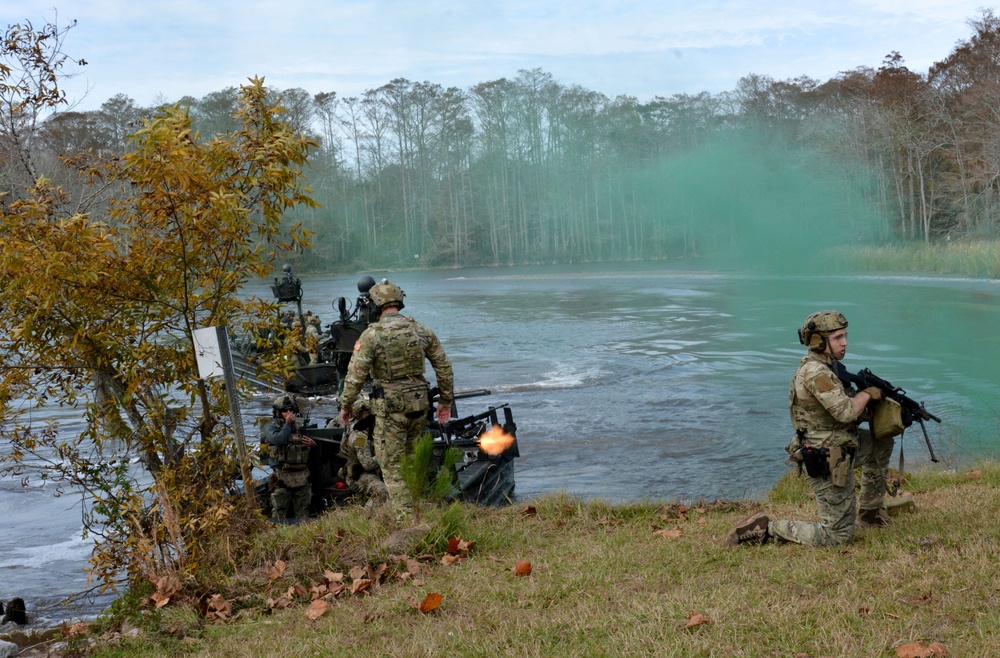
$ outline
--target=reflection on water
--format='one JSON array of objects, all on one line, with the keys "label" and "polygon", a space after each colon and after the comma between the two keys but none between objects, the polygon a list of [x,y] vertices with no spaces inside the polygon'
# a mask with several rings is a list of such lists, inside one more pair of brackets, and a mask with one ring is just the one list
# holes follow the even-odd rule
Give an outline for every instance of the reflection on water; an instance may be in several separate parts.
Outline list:
[{"label": "reflection on water", "polygon": [[[795,332],[809,312],[835,307],[850,319],[847,367],[854,371],[864,367],[904,388],[946,422],[928,427],[940,458],[953,464],[995,454],[1000,386],[993,370],[1000,361],[1000,281],[922,277],[785,277],[672,270],[664,265],[640,264],[625,266],[524,268],[434,272],[370,273],[377,279],[388,276],[406,291],[406,311],[436,330],[454,363],[458,388],[491,388],[494,396],[460,401],[460,413],[475,413],[489,404],[510,403],[518,426],[517,494],[523,499],[555,491],[616,501],[647,499],[684,500],[762,496],[786,470],[783,447],[791,435],[787,409],[787,384],[803,352]],[[19,513],[5,519],[0,548],[5,592],[43,600],[53,580],[77,584],[87,542],[76,543],[80,515],[68,498],[56,502],[37,491],[22,493],[14,482],[2,482],[0,504]],[[333,298],[356,296],[357,275],[303,277],[305,304],[327,323],[334,319]],[[918,433],[907,432],[907,465],[915,466],[928,458]],[[52,544],[58,548],[43,557],[35,548]],[[271,291],[262,284],[249,292],[268,297]],[[267,409],[260,401],[245,420]]]}]

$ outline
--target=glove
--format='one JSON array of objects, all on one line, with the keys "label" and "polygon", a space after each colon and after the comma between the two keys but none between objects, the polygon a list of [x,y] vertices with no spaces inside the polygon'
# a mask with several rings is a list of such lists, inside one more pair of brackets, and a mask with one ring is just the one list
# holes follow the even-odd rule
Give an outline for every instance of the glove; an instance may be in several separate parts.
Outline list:
[{"label": "glove", "polygon": [[871,401],[880,401],[883,397],[882,391],[877,387],[869,387],[862,390],[862,392],[867,393],[870,397]]}]

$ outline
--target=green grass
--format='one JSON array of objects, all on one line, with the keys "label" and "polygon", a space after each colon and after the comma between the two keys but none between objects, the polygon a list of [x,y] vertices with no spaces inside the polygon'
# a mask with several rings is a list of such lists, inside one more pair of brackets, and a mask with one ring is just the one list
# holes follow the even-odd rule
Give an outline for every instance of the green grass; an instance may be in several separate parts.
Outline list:
[{"label": "green grass", "polygon": [[[815,507],[803,482],[791,476],[781,480],[764,503],[700,503],[688,507],[647,502],[619,505],[555,495],[500,510],[460,505],[432,510],[424,517],[431,527],[410,554],[433,553],[416,578],[389,577],[365,594],[337,596],[323,617],[307,619],[308,596],[281,610],[270,611],[264,601],[298,583],[308,587],[322,579],[324,569],[347,570],[351,564],[389,564],[388,573],[400,570],[379,547],[394,526],[387,514],[368,518],[358,509],[339,509],[306,526],[257,529],[236,550],[216,552],[216,571],[230,573],[216,590],[235,603],[232,622],[206,622],[194,596],[143,614],[147,621],[125,638],[106,621],[97,656],[437,656],[895,656],[894,648],[909,642],[941,642],[952,656],[995,656],[1000,642],[1000,590],[995,577],[1000,548],[1000,464],[989,463],[964,471],[923,471],[908,475],[903,488],[916,498],[917,512],[896,516],[886,529],[863,529],[846,547],[817,549],[793,545],[723,548],[719,540],[744,513],[761,506],[774,518],[815,519]],[[476,542],[470,553],[447,567],[440,562],[449,535]],[[433,591],[443,595],[439,608],[424,615],[412,607]],[[287,561],[285,574],[271,582],[266,567],[277,558]],[[522,559],[531,562],[531,575],[514,575],[513,566]],[[696,611],[709,622],[687,629],[686,622]]]},{"label": "green grass", "polygon": [[856,268],[870,272],[943,274],[993,278],[1000,278],[1000,240],[960,241],[938,242],[930,244],[916,242],[847,249],[843,257]]}]

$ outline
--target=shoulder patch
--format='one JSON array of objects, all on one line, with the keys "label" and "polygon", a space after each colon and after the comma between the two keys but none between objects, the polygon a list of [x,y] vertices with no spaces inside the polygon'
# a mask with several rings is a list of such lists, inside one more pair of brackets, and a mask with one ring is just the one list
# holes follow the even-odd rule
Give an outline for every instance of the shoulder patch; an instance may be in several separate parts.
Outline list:
[{"label": "shoulder patch", "polygon": [[833,390],[837,386],[830,374],[823,373],[814,380],[817,392],[824,393]]},{"label": "shoulder patch", "polygon": [[361,345],[360,341],[356,341],[353,349],[356,351],[360,350],[361,349]]}]

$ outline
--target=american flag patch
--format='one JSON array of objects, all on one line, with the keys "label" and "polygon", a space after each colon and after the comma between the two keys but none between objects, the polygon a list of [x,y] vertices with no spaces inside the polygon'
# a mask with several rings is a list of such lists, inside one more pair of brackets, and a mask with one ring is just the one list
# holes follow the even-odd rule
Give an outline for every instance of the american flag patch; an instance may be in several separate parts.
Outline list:
[{"label": "american flag patch", "polygon": [[356,351],[361,349],[361,346],[360,341],[356,341],[354,346],[354,350]]}]

